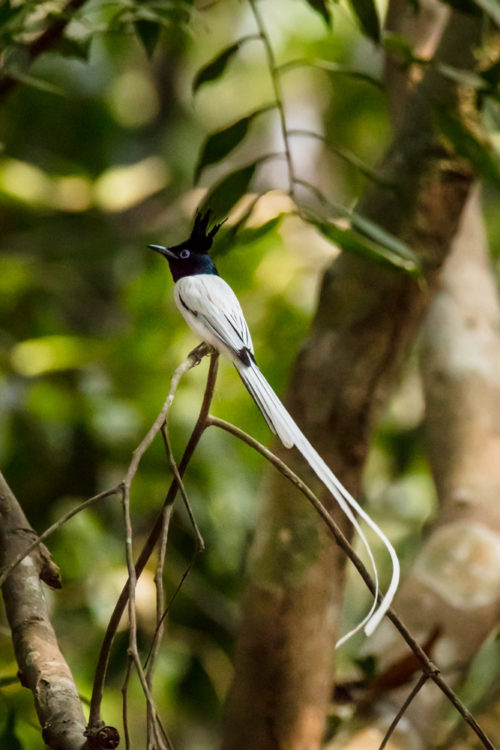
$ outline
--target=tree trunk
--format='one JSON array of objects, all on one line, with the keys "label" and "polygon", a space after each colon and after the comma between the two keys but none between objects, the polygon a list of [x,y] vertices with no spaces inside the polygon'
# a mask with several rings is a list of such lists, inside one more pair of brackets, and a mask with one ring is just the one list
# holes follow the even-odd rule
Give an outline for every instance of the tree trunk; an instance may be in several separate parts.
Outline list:
[{"label": "tree trunk", "polygon": [[[325,274],[317,310],[310,333],[299,354],[291,380],[287,402],[294,417],[334,471],[353,494],[359,495],[362,469],[368,449],[371,432],[435,292],[438,270],[445,259],[473,178],[471,166],[449,150],[434,131],[430,100],[458,113],[460,106],[457,85],[430,69],[408,100],[407,107],[393,142],[382,161],[381,174],[395,186],[394,190],[372,185],[359,205],[361,212],[407,242],[418,255],[424,268],[424,280],[418,282],[392,269],[343,253]],[[332,656],[343,589],[343,559],[307,506],[281,479],[270,479],[251,555],[234,681],[227,705],[223,750],[277,750],[313,750],[321,744],[332,678]],[[452,12],[435,54],[440,61],[472,70],[481,27],[481,20]],[[278,453],[313,486],[317,485],[299,458],[279,448]],[[336,509],[323,493],[322,499],[337,517]]]}]

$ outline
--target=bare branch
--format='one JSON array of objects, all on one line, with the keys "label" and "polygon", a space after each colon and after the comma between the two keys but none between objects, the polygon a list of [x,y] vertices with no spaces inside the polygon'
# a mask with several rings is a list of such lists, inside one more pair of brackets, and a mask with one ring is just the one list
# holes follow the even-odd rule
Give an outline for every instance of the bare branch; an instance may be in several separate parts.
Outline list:
[{"label": "bare branch", "polygon": [[[90,707],[89,726],[91,730],[101,725],[100,710],[104,684],[112,643],[122,615],[128,603],[129,586],[128,581],[122,590],[110,619],[99,655],[94,679],[94,683]],[[210,366],[202,404],[198,418],[179,465],[179,475],[182,477],[206,426],[206,422],[214,390],[218,365],[218,354],[212,351],[210,361]],[[163,525],[163,515],[164,509],[172,504],[178,491],[178,484],[175,477],[169,488],[161,511],[143,547],[135,565],[135,576],[139,577],[151,555],[160,536]],[[158,426],[159,417],[154,424],[160,429],[163,422]]]},{"label": "bare branch", "polygon": [[[23,564],[15,567],[4,581],[2,588],[7,618],[10,625],[21,683],[32,691],[44,741],[52,750],[81,750],[86,744],[84,715],[78,693],[70,670],[60,650],[50,620],[40,579],[40,556],[37,550],[24,557]],[[17,500],[0,472],[0,561],[4,567],[19,556],[19,548],[25,548],[24,531],[30,527]]]}]

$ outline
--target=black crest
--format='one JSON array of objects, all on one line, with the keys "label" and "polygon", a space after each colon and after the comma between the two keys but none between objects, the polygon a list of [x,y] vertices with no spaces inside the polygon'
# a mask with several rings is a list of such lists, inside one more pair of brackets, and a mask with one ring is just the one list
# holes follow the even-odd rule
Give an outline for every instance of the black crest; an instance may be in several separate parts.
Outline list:
[{"label": "black crest", "polygon": [[213,219],[213,215],[211,211],[202,212],[198,211],[196,214],[192,231],[187,243],[191,250],[197,253],[207,254],[212,245],[213,239],[215,235],[225,221],[214,224],[209,230],[209,227]]}]

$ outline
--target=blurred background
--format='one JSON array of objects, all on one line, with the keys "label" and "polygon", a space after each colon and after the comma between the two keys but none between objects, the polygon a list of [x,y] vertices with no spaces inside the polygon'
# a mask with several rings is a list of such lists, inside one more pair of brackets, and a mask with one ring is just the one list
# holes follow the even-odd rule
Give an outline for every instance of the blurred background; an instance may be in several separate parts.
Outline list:
[{"label": "blurred background", "polygon": [[[220,164],[207,165],[196,184],[193,176],[207,135],[274,101],[262,41],[248,41],[230,60],[222,76],[191,91],[198,70],[241,37],[256,34],[255,22],[246,3],[131,3],[90,0],[68,25],[63,40],[37,59],[0,101],[0,465],[34,528],[40,532],[77,503],[122,479],[133,451],[160,410],[174,370],[197,343],[175,308],[167,264],[145,248],[148,243],[176,244],[189,234],[193,213],[208,189],[228,172],[282,148],[278,114],[271,109],[254,117],[246,141]],[[252,536],[263,469],[262,459],[228,436],[211,429],[204,437],[187,474],[186,486],[206,547],[172,606],[157,672],[157,701],[173,740],[192,750],[214,747],[228,684],[246,554]],[[260,165],[246,194],[230,211],[229,226],[242,217],[257,193],[264,192],[246,226],[267,226],[219,250],[218,267],[239,296],[251,330],[259,365],[278,393],[282,393],[315,304],[320,274],[338,250],[292,214],[284,159],[275,158]],[[274,0],[260,5],[278,63],[303,59],[333,62],[332,70],[291,66],[281,80],[289,128],[311,129],[373,168],[388,142],[389,132],[379,50],[362,34],[347,7],[335,5],[332,31],[306,1]],[[109,616],[126,575],[121,504],[113,497],[77,516],[48,542],[64,578],[62,592],[48,592],[55,627],[83,699],[89,698],[98,651]],[[397,394],[379,428],[366,473],[366,492],[374,515],[394,542],[405,541],[401,564],[411,560],[434,509],[435,495],[422,445],[422,397],[415,363],[410,362]],[[290,140],[296,171],[343,207],[350,209],[369,178],[353,162],[316,140],[297,135]],[[0,663],[1,747],[43,748],[30,694],[19,686],[9,633],[4,622],[0,632]],[[132,488],[132,510],[137,550],[150,529],[172,477],[159,439],[144,458]],[[21,42],[29,41],[62,6],[56,2],[2,3],[0,10],[4,70],[20,71]],[[212,411],[269,444],[269,431],[232,368],[222,362]],[[206,361],[182,380],[171,415],[172,442],[178,459],[199,411],[207,369]],[[171,530],[166,570],[167,596],[173,593],[194,552],[194,538],[187,515],[178,507]],[[128,633],[123,628],[114,647],[104,705],[105,722],[119,726]],[[141,645],[146,648],[154,629],[154,567],[144,573],[137,590]],[[369,600],[353,576],[351,606],[344,619],[354,622]],[[485,200],[491,245],[496,248],[500,225],[487,187]],[[138,709],[135,746],[145,734]],[[143,705],[138,685],[132,684],[131,700]],[[298,196],[319,208],[305,187]],[[349,648],[341,664],[349,670]]]}]

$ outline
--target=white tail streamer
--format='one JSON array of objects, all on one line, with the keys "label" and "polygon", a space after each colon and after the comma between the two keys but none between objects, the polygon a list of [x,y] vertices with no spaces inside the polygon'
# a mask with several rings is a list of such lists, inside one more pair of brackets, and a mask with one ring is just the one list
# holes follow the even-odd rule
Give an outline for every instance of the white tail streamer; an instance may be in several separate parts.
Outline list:
[{"label": "white tail streamer", "polygon": [[[384,533],[344,487],[300,430],[259,369],[255,364],[246,365],[232,359],[243,381],[272,430],[277,434],[285,447],[290,448],[295,445],[320,480],[330,492],[354,527],[367,553],[373,573],[375,588],[374,599],[371,609],[361,622],[338,641],[337,648],[363,627],[367,636],[372,634],[384,616],[391,604],[398,586],[400,574],[400,566],[395,550]],[[378,604],[379,586],[378,572],[370,545],[354,514],[358,514],[383,543],[390,556],[392,564],[392,575],[390,584],[379,606]]]}]

